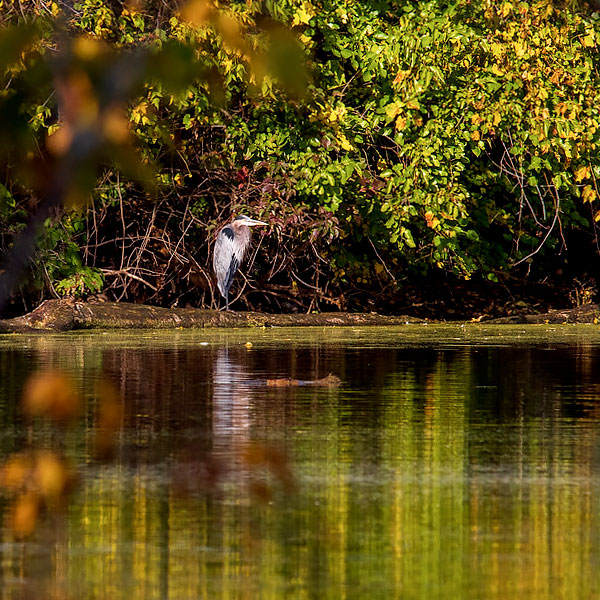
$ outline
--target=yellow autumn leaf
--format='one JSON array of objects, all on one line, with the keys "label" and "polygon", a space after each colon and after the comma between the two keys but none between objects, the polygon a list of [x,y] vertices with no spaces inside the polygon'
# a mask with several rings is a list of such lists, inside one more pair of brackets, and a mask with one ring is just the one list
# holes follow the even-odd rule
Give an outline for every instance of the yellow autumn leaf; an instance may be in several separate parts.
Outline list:
[{"label": "yellow autumn leaf", "polygon": [[292,26],[304,24],[308,24],[310,20],[314,15],[314,9],[311,4],[307,2],[303,2],[299,9],[295,14],[292,22]]},{"label": "yellow autumn leaf", "polygon": [[385,109],[388,119],[391,120],[395,118],[398,114],[400,110],[399,104],[395,102],[391,102],[393,103],[388,104]]},{"label": "yellow autumn leaf", "polygon": [[517,41],[518,42],[514,42],[514,47],[517,57],[521,57],[524,56],[527,50],[527,45],[524,43]]},{"label": "yellow autumn leaf", "polygon": [[471,139],[474,141],[479,141],[481,137],[481,136],[479,131],[475,131],[471,133]]},{"label": "yellow autumn leaf", "polygon": [[117,144],[124,144],[129,138],[130,131],[129,128],[129,122],[121,109],[114,107],[105,112],[102,124],[102,131],[107,139]]},{"label": "yellow autumn leaf", "polygon": [[81,405],[81,400],[72,380],[66,375],[57,371],[40,371],[31,375],[24,386],[22,404],[25,414],[32,417],[39,416],[48,416],[56,420],[65,422],[73,419],[78,415]]},{"label": "yellow autumn leaf", "polygon": [[596,212],[593,218],[594,218],[595,223],[596,222],[600,221],[600,210]]},{"label": "yellow autumn leaf", "polygon": [[229,58],[224,58],[222,61],[222,66],[224,67],[225,73],[229,73],[233,70],[234,64],[233,60]]},{"label": "yellow autumn leaf", "polygon": [[73,44],[73,53],[82,60],[91,60],[97,57],[103,51],[103,45],[101,41],[93,37],[84,35],[77,37]]},{"label": "yellow autumn leaf", "polygon": [[568,109],[569,108],[566,102],[559,102],[555,107],[555,112],[560,116],[564,116]]},{"label": "yellow autumn leaf", "polygon": [[40,509],[40,500],[37,494],[28,492],[19,497],[13,506],[10,524],[12,532],[15,536],[20,538],[29,536],[34,531]]},{"label": "yellow autumn leaf", "polygon": [[147,114],[148,106],[148,102],[143,101],[137,105],[131,110],[131,114],[135,121],[139,122],[140,117]]},{"label": "yellow autumn leaf", "polygon": [[549,81],[555,85],[558,85],[563,75],[563,72],[559,70],[555,70],[552,75],[549,79]]},{"label": "yellow autumn leaf", "polygon": [[498,57],[502,56],[503,52],[503,45],[498,43],[492,43],[490,47],[491,50],[494,56],[498,58]]},{"label": "yellow autumn leaf", "polygon": [[72,128],[64,124],[63,126],[58,128],[51,132],[49,131],[48,137],[46,141],[46,144],[51,153],[58,156],[65,154],[69,148],[73,138],[73,132]]},{"label": "yellow autumn leaf", "polygon": [[581,42],[583,46],[588,47],[594,47],[595,45],[595,36],[593,32],[589,32],[586,36],[582,38]]},{"label": "yellow autumn leaf", "polygon": [[427,211],[424,215],[427,227],[434,229],[435,228],[440,224],[440,222],[438,218],[434,216],[434,215],[431,211]]},{"label": "yellow autumn leaf", "polygon": [[329,111],[324,113],[324,119],[330,123],[333,124],[339,121],[343,118],[346,113],[346,107],[341,105],[334,109],[330,109]]},{"label": "yellow autumn leaf", "polygon": [[498,76],[500,76],[504,75],[504,71],[496,64],[494,64],[491,69],[492,73]]},{"label": "yellow autumn leaf", "polygon": [[340,148],[341,148],[346,151],[350,151],[354,150],[354,148],[350,143],[344,134],[340,132],[337,137],[337,140],[339,144]]},{"label": "yellow autumn leaf", "polygon": [[582,198],[584,203],[588,202],[591,203],[596,199],[597,195],[595,190],[590,185],[586,185],[583,189],[582,194]]},{"label": "yellow autumn leaf", "polygon": [[403,130],[406,126],[407,122],[406,118],[402,116],[398,116],[395,122],[395,127],[397,131],[399,131]]},{"label": "yellow autumn leaf", "polygon": [[212,2],[208,0],[192,0],[184,6],[181,15],[182,19],[191,23],[194,25],[202,25],[212,20],[215,14],[215,8]]},{"label": "yellow autumn leaf", "polygon": [[501,119],[501,116],[499,112],[495,112],[493,115],[492,120],[493,125],[496,126],[500,123]]},{"label": "yellow autumn leaf", "polygon": [[62,495],[69,480],[69,473],[63,462],[54,452],[42,451],[36,456],[36,463],[34,475],[41,495],[51,500],[56,500]]},{"label": "yellow autumn leaf", "polygon": [[576,182],[580,182],[590,177],[590,168],[586,166],[582,166],[574,174]]},{"label": "yellow autumn leaf", "polygon": [[[261,84],[261,95],[266,96],[272,94],[273,87],[274,83],[274,79],[267,75],[262,77]],[[318,120],[318,116],[310,115],[309,120],[314,121]]]},{"label": "yellow autumn leaf", "polygon": [[410,74],[410,70],[399,70],[395,77],[392,83],[398,85]]}]

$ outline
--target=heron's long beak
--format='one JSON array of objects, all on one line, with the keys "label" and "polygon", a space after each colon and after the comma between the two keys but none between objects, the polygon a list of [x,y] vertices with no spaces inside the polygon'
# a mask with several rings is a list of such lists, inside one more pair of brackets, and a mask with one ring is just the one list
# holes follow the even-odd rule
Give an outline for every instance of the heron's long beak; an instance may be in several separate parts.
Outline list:
[{"label": "heron's long beak", "polygon": [[249,226],[268,225],[267,223],[257,220],[256,219],[248,218],[249,219],[243,221],[244,225]]}]

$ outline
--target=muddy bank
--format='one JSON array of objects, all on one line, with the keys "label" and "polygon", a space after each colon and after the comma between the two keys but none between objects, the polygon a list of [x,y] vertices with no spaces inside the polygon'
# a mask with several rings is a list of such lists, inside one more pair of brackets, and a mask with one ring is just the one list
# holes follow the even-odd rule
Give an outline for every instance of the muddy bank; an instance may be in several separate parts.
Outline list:
[{"label": "muddy bank", "polygon": [[424,322],[426,320],[403,316],[383,316],[375,314],[326,313],[316,314],[271,314],[248,312],[230,312],[189,308],[176,308],[170,309],[143,305],[123,303],[88,303],[65,300],[47,300],[29,314],[11,319],[0,320],[0,332],[64,331],[99,328],[110,329],[157,329],[182,328],[320,326],[346,326],[395,325]]},{"label": "muddy bank", "polygon": [[[372,313],[269,314],[252,312],[230,312],[188,308],[175,308],[171,309],[127,303],[88,303],[65,300],[47,300],[29,314],[11,319],[0,320],[0,332],[26,332],[43,331],[56,332],[87,329],[161,329],[184,328],[323,326],[348,326],[397,325],[426,322],[426,320],[407,316],[385,316]],[[476,321],[498,324],[600,323],[600,306],[593,304],[562,310],[551,310],[545,313],[533,314],[521,314],[491,319],[472,319]]]}]

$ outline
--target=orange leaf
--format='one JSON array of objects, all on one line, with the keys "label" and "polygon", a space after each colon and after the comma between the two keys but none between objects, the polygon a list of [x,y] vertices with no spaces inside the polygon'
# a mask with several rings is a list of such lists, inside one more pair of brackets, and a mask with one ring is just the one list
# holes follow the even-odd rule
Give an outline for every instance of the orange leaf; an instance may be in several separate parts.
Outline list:
[{"label": "orange leaf", "polygon": [[39,513],[39,498],[36,494],[28,493],[18,498],[13,507],[11,518],[11,528],[14,535],[21,538],[28,536],[34,531]]},{"label": "orange leaf", "polygon": [[70,420],[78,414],[80,407],[80,398],[70,378],[61,372],[40,372],[31,376],[25,385],[22,402],[24,411],[31,416],[38,416],[43,415],[48,416],[58,421],[65,421]]},{"label": "orange leaf", "polygon": [[580,182],[585,179],[589,178],[590,174],[590,168],[586,166],[582,166],[574,174],[576,182]]}]

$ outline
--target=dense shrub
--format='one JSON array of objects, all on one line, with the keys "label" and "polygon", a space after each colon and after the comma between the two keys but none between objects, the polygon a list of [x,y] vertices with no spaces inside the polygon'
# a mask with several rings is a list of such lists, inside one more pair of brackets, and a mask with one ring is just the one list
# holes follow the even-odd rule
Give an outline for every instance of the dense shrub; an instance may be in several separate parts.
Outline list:
[{"label": "dense shrub", "polygon": [[243,211],[270,222],[269,236],[259,237],[247,271],[246,305],[270,310],[392,307],[408,281],[441,272],[460,278],[502,279],[510,273],[542,279],[569,264],[573,274],[584,273],[597,253],[596,221],[600,220],[597,149],[599,141],[598,15],[586,6],[540,2],[365,2],[344,0],[210,3],[195,0],[178,10],[163,3],[139,5],[85,0],[70,6],[38,2],[4,16],[4,27],[34,21],[39,24],[16,57],[3,45],[1,118],[20,130],[6,144],[0,188],[0,243],[7,248],[36,204],[36,187],[21,156],[29,156],[29,165],[47,159],[47,138],[61,129],[49,58],[63,38],[50,24],[62,14],[70,36],[75,36],[74,53],[86,65],[100,53],[98,40],[124,54],[147,48],[156,56],[126,110],[139,161],[154,167],[155,190],[141,184],[125,158],[116,164],[103,155],[89,202],[67,203],[66,212],[46,220],[30,284],[60,294],[83,295],[104,289],[111,297],[169,304],[208,304],[214,295],[208,259],[215,229],[232,214]]}]

